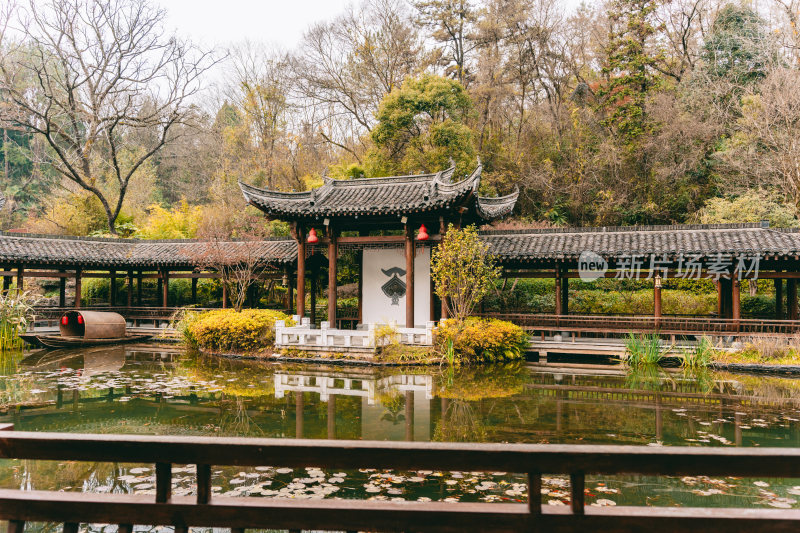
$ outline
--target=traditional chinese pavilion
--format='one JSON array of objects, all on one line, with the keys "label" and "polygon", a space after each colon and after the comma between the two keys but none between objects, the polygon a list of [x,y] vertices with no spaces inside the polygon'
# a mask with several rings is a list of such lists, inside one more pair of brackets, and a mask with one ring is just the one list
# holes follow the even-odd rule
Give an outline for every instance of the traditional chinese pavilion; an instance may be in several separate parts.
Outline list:
[{"label": "traditional chinese pavilion", "polygon": [[[359,298],[359,318],[362,323],[388,323],[394,321],[410,328],[427,323],[435,318],[435,305],[430,272],[430,250],[451,223],[456,227],[471,224],[482,225],[511,214],[519,193],[493,198],[478,196],[482,167],[478,166],[468,177],[458,180],[454,178],[454,168],[431,174],[365,179],[343,180],[326,179],[322,187],[306,192],[281,192],[261,189],[240,183],[245,199],[271,218],[290,222],[293,239],[297,242],[297,302],[305,302],[306,262],[324,252],[327,256],[328,280],[328,322],[335,325],[337,306],[336,278],[338,253],[345,248],[356,249],[360,255]],[[302,317],[305,313],[304,305],[297,305],[297,314]],[[442,305],[442,316],[447,315]]]}]

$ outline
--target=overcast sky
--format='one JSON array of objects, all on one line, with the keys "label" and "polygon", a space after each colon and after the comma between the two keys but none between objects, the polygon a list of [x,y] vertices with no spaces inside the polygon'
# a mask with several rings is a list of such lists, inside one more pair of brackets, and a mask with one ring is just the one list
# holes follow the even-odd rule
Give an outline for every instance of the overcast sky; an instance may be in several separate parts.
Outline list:
[{"label": "overcast sky", "polygon": [[168,24],[176,29],[178,34],[189,37],[197,43],[209,46],[230,44],[248,40],[273,44],[285,49],[291,49],[299,42],[304,31],[314,22],[329,19],[340,13],[352,2],[348,0],[155,0],[168,10]]}]

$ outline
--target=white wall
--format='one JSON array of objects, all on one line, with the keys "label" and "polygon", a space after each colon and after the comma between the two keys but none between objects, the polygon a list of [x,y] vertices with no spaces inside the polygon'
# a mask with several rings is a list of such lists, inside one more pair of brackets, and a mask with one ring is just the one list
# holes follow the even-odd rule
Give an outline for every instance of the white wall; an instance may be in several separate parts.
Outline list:
[{"label": "white wall", "polygon": [[[363,284],[362,321],[366,323],[387,323],[395,320],[400,327],[405,327],[405,296],[399,298],[397,305],[392,305],[392,300],[383,293],[382,286],[392,278],[381,271],[396,267],[405,271],[405,261],[404,248],[393,248],[389,249],[363,249],[363,268],[364,280]],[[430,248],[422,248],[418,247],[415,259],[414,291],[415,313],[415,326],[424,326],[430,319]],[[405,283],[406,276],[397,276]]]}]

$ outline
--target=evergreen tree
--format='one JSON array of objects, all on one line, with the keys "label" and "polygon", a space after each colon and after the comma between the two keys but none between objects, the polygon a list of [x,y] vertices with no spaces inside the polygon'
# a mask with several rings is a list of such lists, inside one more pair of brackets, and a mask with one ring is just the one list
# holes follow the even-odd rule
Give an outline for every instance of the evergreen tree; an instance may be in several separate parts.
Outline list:
[{"label": "evergreen tree", "polygon": [[600,87],[597,93],[600,111],[605,115],[603,123],[617,133],[627,145],[632,143],[649,130],[646,109],[647,96],[660,84],[660,76],[656,67],[659,61],[659,55],[654,49],[652,42],[659,29],[654,19],[659,0],[612,0],[609,7],[609,18],[612,24],[602,72],[607,78],[607,82]]}]

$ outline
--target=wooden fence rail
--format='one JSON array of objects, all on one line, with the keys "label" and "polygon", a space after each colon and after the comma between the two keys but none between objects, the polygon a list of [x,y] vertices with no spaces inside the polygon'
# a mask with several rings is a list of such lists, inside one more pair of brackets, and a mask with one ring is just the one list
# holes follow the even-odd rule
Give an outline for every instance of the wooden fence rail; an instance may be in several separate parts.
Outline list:
[{"label": "wooden fence rail", "polygon": [[[586,507],[583,500],[586,474],[701,475],[719,476],[800,477],[800,449],[665,447],[385,442],[156,436],[96,435],[16,432],[7,426],[0,434],[0,458],[141,463],[156,464],[156,496],[0,489],[0,519],[10,521],[9,533],[21,533],[26,521],[64,522],[64,533],[76,532],[79,523],[118,523],[121,531],[130,532],[133,525],[173,525],[179,533],[191,526],[230,528],[236,533],[248,528],[385,531],[563,531],[775,532],[796,531],[800,528],[800,510],[625,507]],[[212,496],[211,466],[251,466],[314,467],[337,469],[383,468],[411,470],[497,471],[527,473],[530,492],[536,496],[527,503],[470,503],[315,500]],[[571,482],[571,507],[541,506],[541,473],[569,475]],[[196,464],[196,496],[188,497],[171,496],[172,464]]]},{"label": "wooden fence rail", "polygon": [[480,316],[502,319],[512,322],[531,332],[559,332],[564,331],[594,333],[598,334],[638,332],[659,332],[663,334],[688,335],[698,335],[702,334],[732,336],[773,335],[787,336],[800,334],[800,320],[730,319],[705,317],[665,316],[658,317],[646,316],[555,315],[549,314],[497,313],[479,313]]}]

